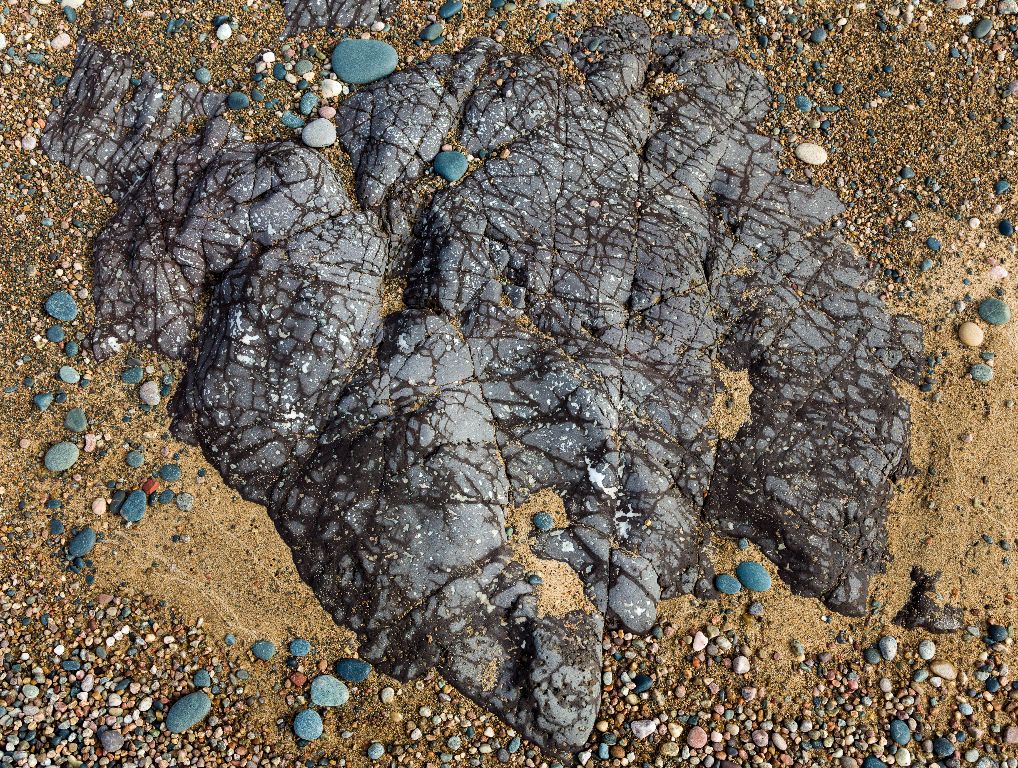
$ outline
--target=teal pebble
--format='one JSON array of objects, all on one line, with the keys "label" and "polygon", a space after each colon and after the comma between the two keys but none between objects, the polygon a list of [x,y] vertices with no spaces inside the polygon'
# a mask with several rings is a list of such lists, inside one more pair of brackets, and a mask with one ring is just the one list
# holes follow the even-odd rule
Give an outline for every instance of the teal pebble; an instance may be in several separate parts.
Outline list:
[{"label": "teal pebble", "polygon": [[144,456],[142,452],[137,450],[132,450],[126,455],[125,462],[132,468],[140,468],[144,463]]},{"label": "teal pebble", "polygon": [[142,367],[132,367],[127,369],[122,373],[121,378],[122,382],[133,385],[140,384],[144,374]]},{"label": "teal pebble", "polygon": [[546,531],[551,530],[554,526],[554,519],[548,512],[539,512],[533,516],[532,520],[535,527],[542,531]]},{"label": "teal pebble", "polygon": [[147,506],[147,498],[145,492],[139,489],[135,489],[129,494],[121,505],[119,512],[122,518],[127,522],[132,523],[136,523],[141,521],[145,514]]},{"label": "teal pebble", "polygon": [[92,527],[87,527],[75,535],[68,545],[67,552],[69,557],[74,558],[87,556],[92,550],[96,544],[97,536],[95,531]]},{"label": "teal pebble", "polygon": [[468,168],[468,161],[465,155],[461,152],[453,150],[440,152],[435,158],[433,162],[434,169],[437,174],[446,180],[452,182],[456,181],[462,177],[466,172]]},{"label": "teal pebble", "polygon": [[299,110],[301,114],[306,116],[311,114],[317,107],[319,102],[318,96],[315,93],[308,91],[301,96],[299,104]]},{"label": "teal pebble", "polygon": [[433,41],[441,37],[444,31],[444,25],[440,22],[435,22],[425,27],[420,34],[420,39],[427,41]]},{"label": "teal pebble", "polygon": [[770,575],[762,565],[756,562],[750,561],[743,561],[736,567],[736,576],[739,582],[745,587],[751,591],[758,592],[765,592],[771,589],[772,583]]},{"label": "teal pebble", "polygon": [[250,99],[248,95],[239,91],[232,91],[227,98],[227,106],[233,110],[239,110],[247,108],[250,104]]},{"label": "teal pebble", "polygon": [[186,695],[174,703],[169,710],[166,717],[166,725],[170,733],[179,734],[189,729],[204,719],[209,713],[211,709],[211,701],[208,695],[201,691],[197,691]]},{"label": "teal pebble", "polygon": [[367,679],[371,671],[371,665],[366,662],[359,659],[347,658],[337,662],[335,666],[336,673],[344,680],[355,683],[360,683]]},{"label": "teal pebble", "polygon": [[992,325],[998,326],[1003,325],[1010,321],[1011,317],[1011,311],[1009,305],[997,298],[988,298],[981,302],[978,309],[979,316],[985,321]]},{"label": "teal pebble", "polygon": [[292,129],[301,129],[305,124],[305,120],[299,116],[290,111],[285,111],[282,115],[280,119],[283,125]]},{"label": "teal pebble", "polygon": [[58,371],[58,378],[63,382],[69,384],[75,384],[79,383],[81,379],[80,375],[73,367],[64,365],[60,367]]},{"label": "teal pebble", "polygon": [[41,393],[33,396],[33,402],[40,411],[46,411],[54,401],[54,395],[50,393]]},{"label": "teal pebble", "polygon": [[53,343],[61,343],[65,338],[65,333],[62,327],[54,325],[50,327],[46,330],[46,336],[47,340]]},{"label": "teal pebble", "polygon": [[61,520],[56,517],[52,517],[50,524],[50,534],[55,536],[63,534],[65,529],[63,524]]},{"label": "teal pebble", "polygon": [[367,749],[367,756],[372,760],[379,760],[384,756],[385,752],[384,746],[378,742],[372,742]]},{"label": "teal pebble", "polygon": [[69,442],[63,441],[52,446],[45,455],[44,460],[44,465],[49,471],[56,472],[62,472],[71,468],[76,462],[79,456],[79,450],[77,446]]},{"label": "teal pebble", "polygon": [[289,647],[290,654],[295,657],[300,658],[307,656],[311,650],[311,645],[307,640],[300,638],[296,638],[290,642]]},{"label": "teal pebble", "polygon": [[993,379],[993,369],[989,366],[983,363],[977,363],[972,366],[970,370],[971,377],[976,381],[983,383],[987,383]]},{"label": "teal pebble", "polygon": [[895,719],[890,724],[889,731],[892,739],[900,746],[904,746],[908,744],[913,736],[906,722],[899,719]]},{"label": "teal pebble", "polygon": [[52,317],[57,320],[65,322],[71,322],[77,317],[78,313],[77,304],[71,295],[65,291],[57,291],[49,296],[46,300],[44,307],[46,312]]},{"label": "teal pebble", "polygon": [[991,19],[987,18],[983,18],[976,23],[973,32],[973,34],[976,39],[981,39],[987,36],[993,27],[993,23]]},{"label": "teal pebble", "polygon": [[180,466],[174,463],[170,463],[162,466],[159,473],[161,479],[167,482],[175,482],[181,479],[182,473]]},{"label": "teal pebble", "polygon": [[193,682],[196,687],[201,688],[211,687],[212,682],[210,674],[206,669],[200,669],[195,674],[193,678]]},{"label": "teal pebble", "polygon": [[256,658],[265,661],[272,659],[276,653],[276,647],[271,641],[262,639],[253,644],[251,649]]},{"label": "teal pebble", "polygon": [[313,710],[305,709],[300,712],[295,716],[293,724],[293,730],[296,736],[305,741],[313,741],[319,738],[323,732],[323,722],[319,714]]},{"label": "teal pebble", "polygon": [[460,12],[463,8],[463,4],[461,0],[446,0],[440,8],[439,11],[439,17],[443,19],[448,19]]},{"label": "teal pebble", "polygon": [[308,74],[313,68],[312,62],[306,59],[302,59],[297,61],[294,67],[294,71],[298,76],[302,77]]},{"label": "teal pebble", "polygon": [[741,584],[736,578],[728,574],[720,574],[714,579],[714,584],[717,590],[723,594],[732,595],[739,593],[741,590]]},{"label": "teal pebble", "polygon": [[398,64],[398,54],[393,47],[379,40],[365,39],[347,39],[342,41],[334,48],[331,59],[333,70],[340,79],[350,84],[365,84],[384,78],[393,72]]},{"label": "teal pebble", "polygon": [[343,682],[331,675],[320,675],[313,680],[310,687],[310,699],[314,705],[324,707],[336,707],[343,706],[349,699],[349,690]]},{"label": "teal pebble", "polygon": [[194,76],[197,82],[203,85],[209,84],[211,80],[211,74],[210,70],[204,67],[200,67],[195,70]]},{"label": "teal pebble", "polygon": [[66,415],[64,421],[64,426],[71,431],[78,433],[84,432],[88,426],[87,418],[84,412],[81,408],[72,408]]}]

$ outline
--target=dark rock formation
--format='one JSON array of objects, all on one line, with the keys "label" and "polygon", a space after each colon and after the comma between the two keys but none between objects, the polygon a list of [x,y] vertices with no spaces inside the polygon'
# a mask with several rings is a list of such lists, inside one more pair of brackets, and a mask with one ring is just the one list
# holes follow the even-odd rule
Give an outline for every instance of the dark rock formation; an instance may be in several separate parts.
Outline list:
[{"label": "dark rock formation", "polygon": [[324,27],[335,28],[363,27],[391,16],[396,10],[399,0],[282,0],[284,12],[288,20],[287,34]]},{"label": "dark rock formation", "polygon": [[928,573],[920,567],[914,566],[910,574],[913,584],[908,600],[895,616],[894,622],[906,628],[915,628],[920,627],[936,633],[945,633],[957,631],[964,626],[962,610],[955,606],[939,604],[935,598],[937,585],[941,575],[940,571],[934,574]]},{"label": "dark rock formation", "polygon": [[[120,197],[119,210],[96,242],[94,355],[103,358],[123,343],[141,344],[190,363],[172,404],[175,431],[199,446],[232,486],[266,506],[302,574],[337,621],[359,633],[362,656],[402,680],[437,667],[451,683],[551,751],[569,752],[587,739],[599,705],[601,636],[606,619],[640,633],[652,628],[660,598],[714,594],[706,546],[711,533],[752,538],[775,563],[790,587],[851,615],[865,610],[868,577],[882,567],[889,481],[907,466],[908,407],[891,386],[895,375],[913,379],[922,339],[914,321],[890,315],[865,288],[864,267],[828,223],[842,210],[833,192],[793,182],[779,172],[780,145],[753,130],[769,106],[764,79],[731,57],[732,39],[652,38],[641,19],[623,16],[571,45],[562,39],[522,57],[483,39],[362,88],[338,108],[339,135],[354,167],[356,199],[352,200],[324,155],[292,143],[248,144],[212,107],[215,97],[185,92],[155,119],[156,89],[148,79],[122,107],[131,61],[85,46],[63,105],[43,136],[45,149]],[[547,488],[563,500],[566,523],[519,542],[507,536],[507,508]],[[563,561],[579,576],[586,599],[548,609],[519,547],[535,557]],[[722,366],[748,376],[750,417],[729,440],[713,421]],[[430,194],[429,161],[451,139],[479,158],[463,181]],[[166,141],[169,131],[197,116],[210,118],[186,138]]]}]

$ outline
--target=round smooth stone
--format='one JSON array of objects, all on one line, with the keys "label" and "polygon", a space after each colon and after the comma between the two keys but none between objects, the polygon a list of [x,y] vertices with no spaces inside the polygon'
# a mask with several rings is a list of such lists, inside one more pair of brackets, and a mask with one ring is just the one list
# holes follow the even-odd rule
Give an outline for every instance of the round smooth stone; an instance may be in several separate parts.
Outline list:
[{"label": "round smooth stone", "polygon": [[343,706],[349,699],[349,689],[342,681],[331,675],[320,675],[312,681],[310,688],[310,699],[314,705],[324,707],[336,707]]},{"label": "round smooth stone", "polygon": [[250,104],[250,97],[246,94],[239,91],[232,91],[227,98],[227,106],[233,110],[238,110],[247,108]]},{"label": "round smooth stone", "polygon": [[311,652],[311,644],[307,640],[300,638],[296,638],[289,643],[289,651],[292,656],[298,658],[306,657]]},{"label": "round smooth stone", "polygon": [[199,688],[211,687],[212,682],[210,673],[204,669],[200,669],[194,674],[193,681],[194,685]]},{"label": "round smooth stone", "polygon": [[436,173],[444,179],[451,182],[457,181],[465,174],[469,167],[469,163],[466,157],[462,152],[452,150],[440,152],[435,158],[433,162],[433,166]]},{"label": "round smooth stone", "polygon": [[993,377],[993,369],[989,366],[983,363],[977,363],[972,366],[970,370],[970,374],[973,379],[981,383],[987,383],[991,381]]},{"label": "round smooth stone", "polygon": [[809,165],[818,166],[825,164],[828,159],[828,153],[823,147],[815,143],[809,142],[805,142],[798,145],[795,150],[795,156],[801,161]]},{"label": "round smooth stone", "polygon": [[276,646],[269,640],[262,639],[257,641],[252,645],[251,649],[255,657],[263,661],[271,660],[276,655]]},{"label": "round smooth stone", "polygon": [[69,442],[63,441],[52,446],[45,455],[44,460],[44,465],[49,471],[56,472],[61,472],[70,469],[76,462],[79,456],[79,448],[74,444]]},{"label": "round smooth stone", "polygon": [[539,512],[533,516],[532,521],[535,527],[542,531],[546,531],[551,530],[554,526],[554,520],[551,514],[544,512]]},{"label": "round smooth stone", "polygon": [[200,67],[196,69],[194,74],[195,78],[200,84],[205,85],[209,84],[211,80],[211,71],[205,67]]},{"label": "round smooth stone", "polygon": [[167,728],[171,733],[178,734],[189,729],[204,719],[209,713],[211,709],[211,701],[208,695],[201,691],[197,691],[186,695],[174,703],[167,714],[166,721]]},{"label": "round smooth stone", "polygon": [[81,408],[72,408],[66,415],[64,421],[64,426],[71,431],[78,433],[84,432],[88,426],[87,418],[84,412]]},{"label": "round smooth stone", "polygon": [[993,28],[993,21],[989,18],[981,18],[975,25],[973,29],[973,36],[977,39],[981,39],[987,36]]},{"label": "round smooth stone", "polygon": [[739,593],[742,587],[738,579],[728,574],[721,574],[715,577],[714,584],[717,590],[723,594],[732,595]]},{"label": "round smooth stone", "polygon": [[77,384],[80,382],[81,378],[80,374],[71,366],[63,365],[58,370],[58,378],[63,382],[69,384]]},{"label": "round smooth stone", "polygon": [[378,742],[372,742],[367,749],[367,756],[372,760],[379,760],[384,756],[385,752],[384,746]]},{"label": "round smooth stone", "polygon": [[743,561],[736,567],[736,577],[741,584],[750,591],[759,592],[765,592],[771,589],[772,583],[771,576],[761,564],[753,561]]},{"label": "round smooth stone", "polygon": [[936,645],[932,640],[924,639],[918,644],[918,653],[921,659],[926,661],[930,661],[935,657],[936,651]]},{"label": "round smooth stone", "polygon": [[337,137],[336,125],[331,121],[324,118],[317,118],[307,123],[302,130],[301,134],[301,138],[304,144],[313,148],[323,148],[335,144]]},{"label": "round smooth stone", "polygon": [[964,344],[971,347],[979,347],[984,343],[985,336],[984,332],[979,325],[971,321],[965,321],[958,329],[958,338]]},{"label": "round smooth stone", "polygon": [[147,497],[144,491],[137,489],[130,492],[120,507],[120,514],[125,521],[131,523],[136,523],[141,521],[145,514],[147,506]]},{"label": "round smooth stone", "polygon": [[334,48],[331,59],[333,71],[343,81],[353,84],[363,84],[373,82],[389,75],[395,70],[398,64],[398,55],[395,49],[383,41],[368,39],[347,39],[342,41]]},{"label": "round smooth stone", "polygon": [[439,9],[439,17],[443,19],[448,19],[460,12],[463,8],[463,4],[462,0],[446,0]]},{"label": "round smooth stone", "polygon": [[66,291],[57,291],[49,296],[46,300],[44,307],[46,312],[52,317],[57,320],[65,322],[71,322],[78,316],[78,308],[76,303],[72,296]]},{"label": "round smooth stone", "polygon": [[1000,234],[1006,237],[1011,237],[1015,231],[1014,224],[1008,219],[1003,219],[998,224],[998,230]]},{"label": "round smooth stone", "polygon": [[96,532],[93,528],[87,527],[74,536],[68,545],[67,552],[70,558],[83,557],[88,555],[94,547],[97,539]]},{"label": "round smooth stone", "polygon": [[293,730],[296,736],[305,741],[313,741],[319,738],[323,732],[323,722],[321,716],[313,710],[309,709],[304,709],[295,716],[293,724]]},{"label": "round smooth stone", "polygon": [[339,677],[349,682],[358,683],[362,682],[367,679],[371,671],[371,665],[366,662],[359,659],[347,658],[337,662],[335,666],[335,670]]},{"label": "round smooth stone", "polygon": [[1003,325],[1010,321],[1011,317],[1011,311],[1009,305],[1003,301],[997,298],[988,298],[981,302],[978,309],[978,313],[981,318],[988,323],[995,326]]}]

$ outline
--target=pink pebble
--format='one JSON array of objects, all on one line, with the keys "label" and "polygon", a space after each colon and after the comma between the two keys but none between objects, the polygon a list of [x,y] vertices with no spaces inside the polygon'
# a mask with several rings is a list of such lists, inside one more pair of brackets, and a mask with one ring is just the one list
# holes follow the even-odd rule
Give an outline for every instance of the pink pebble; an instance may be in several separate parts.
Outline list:
[{"label": "pink pebble", "polygon": [[995,265],[989,270],[989,274],[991,278],[998,280],[1002,280],[1008,277],[1008,273],[1007,269],[1000,265]]},{"label": "pink pebble", "polygon": [[335,117],[336,113],[336,109],[329,105],[323,105],[319,107],[318,113],[321,117],[327,119],[331,119]]},{"label": "pink pebble", "polygon": [[687,744],[694,749],[700,749],[707,745],[708,740],[708,736],[705,730],[699,726],[695,726],[687,733]]},{"label": "pink pebble", "polygon": [[98,514],[102,514],[106,512],[107,506],[105,499],[101,497],[97,497],[99,498],[94,499],[91,505],[92,512]]},{"label": "pink pebble", "polygon": [[85,435],[84,442],[84,452],[89,453],[95,449],[97,442],[96,435],[89,433]]}]

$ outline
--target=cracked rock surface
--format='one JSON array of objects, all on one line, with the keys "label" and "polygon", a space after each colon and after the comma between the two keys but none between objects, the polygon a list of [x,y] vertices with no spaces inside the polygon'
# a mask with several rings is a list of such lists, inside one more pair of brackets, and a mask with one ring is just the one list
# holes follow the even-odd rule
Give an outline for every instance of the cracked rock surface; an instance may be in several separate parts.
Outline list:
[{"label": "cracked rock surface", "polygon": [[[551,752],[574,752],[590,735],[600,700],[601,636],[606,622],[640,633],[652,628],[659,599],[715,593],[707,546],[711,536],[748,537],[768,555],[791,588],[850,615],[865,611],[868,578],[882,567],[890,481],[908,468],[909,408],[893,387],[895,376],[914,381],[922,344],[917,323],[891,314],[865,288],[863,265],[830,224],[841,208],[833,192],[795,182],[780,173],[780,145],[754,131],[770,100],[763,78],[730,56],[734,40],[651,36],[642,19],[623,15],[572,44],[557,39],[530,55],[509,54],[485,38],[361,88],[337,109],[338,135],[355,171],[353,200],[325,155],[290,142],[251,144],[219,114],[220,97],[185,91],[166,103],[151,77],[126,100],[132,61],[84,44],[61,111],[48,122],[43,146],[117,197],[120,208],[94,244],[96,324],[89,346],[99,359],[132,342],[189,362],[172,406],[176,434],[198,445],[231,485],[267,507],[302,576],[338,622],[358,632],[361,656],[403,681],[436,667],[451,683]],[[723,398],[721,370],[742,371],[751,386],[748,419],[724,435],[712,415]],[[550,530],[506,532],[512,508],[550,489],[561,502],[561,518]],[[548,600],[528,568],[547,560],[565,564],[581,585],[579,600]],[[477,159],[454,186],[431,181],[429,162],[447,141],[456,141]],[[181,139],[168,138],[195,117],[205,122]]]},{"label": "cracked rock surface", "polygon": [[303,31],[325,27],[334,28],[366,27],[395,13],[400,0],[282,0],[284,12],[288,20],[287,33],[292,34]]}]

